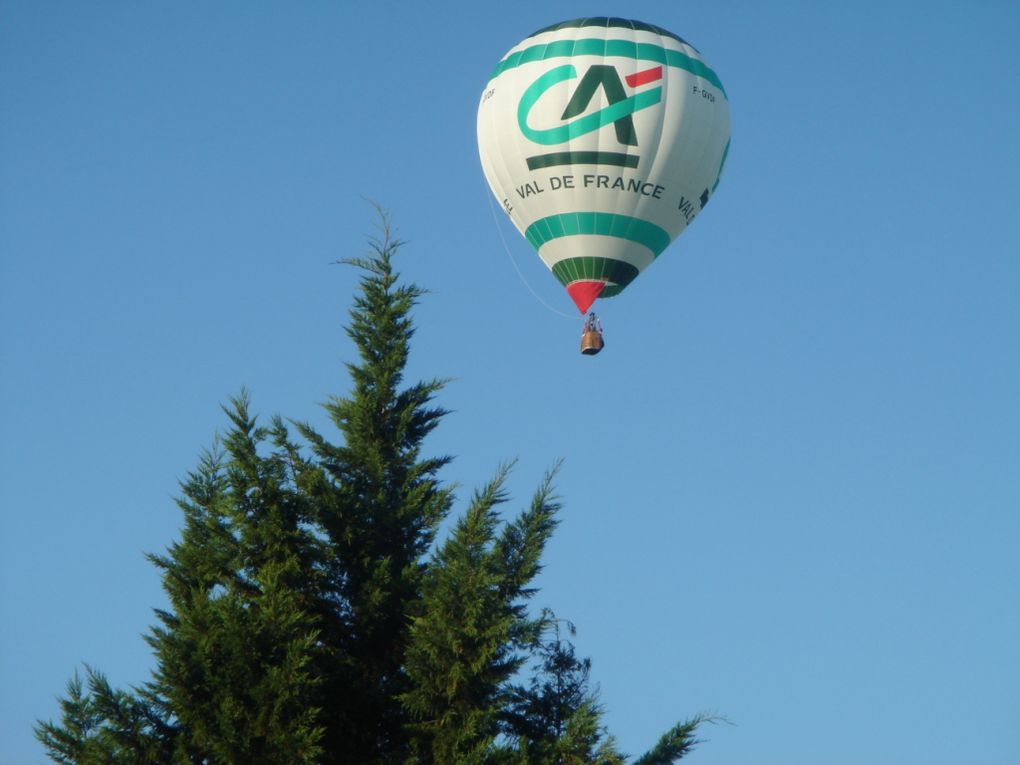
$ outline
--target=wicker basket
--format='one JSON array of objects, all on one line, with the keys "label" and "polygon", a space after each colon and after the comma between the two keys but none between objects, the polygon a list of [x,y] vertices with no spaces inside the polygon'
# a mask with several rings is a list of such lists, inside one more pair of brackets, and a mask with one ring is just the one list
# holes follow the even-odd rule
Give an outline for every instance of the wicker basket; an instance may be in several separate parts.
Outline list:
[{"label": "wicker basket", "polygon": [[604,346],[602,334],[596,330],[589,330],[582,333],[580,347],[581,353],[585,355],[594,355],[600,352]]}]

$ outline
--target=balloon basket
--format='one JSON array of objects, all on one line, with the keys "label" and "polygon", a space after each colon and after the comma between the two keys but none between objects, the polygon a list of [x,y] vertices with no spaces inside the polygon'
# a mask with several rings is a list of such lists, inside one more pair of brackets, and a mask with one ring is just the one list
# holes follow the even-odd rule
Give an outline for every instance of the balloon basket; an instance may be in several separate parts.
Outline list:
[{"label": "balloon basket", "polygon": [[581,353],[585,355],[594,355],[600,352],[604,346],[604,341],[601,333],[596,330],[589,330],[582,333],[580,347]]}]

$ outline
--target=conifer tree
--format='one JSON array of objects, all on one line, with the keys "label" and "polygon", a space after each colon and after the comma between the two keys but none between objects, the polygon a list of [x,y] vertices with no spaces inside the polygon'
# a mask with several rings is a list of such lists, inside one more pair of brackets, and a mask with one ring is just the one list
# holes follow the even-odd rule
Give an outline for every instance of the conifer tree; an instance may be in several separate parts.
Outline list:
[{"label": "conifer tree", "polygon": [[347,331],[359,353],[360,363],[347,365],[354,386],[350,397],[334,397],[325,407],[344,441],[333,445],[306,423],[299,428],[314,453],[314,464],[304,473],[301,484],[316,509],[316,518],[330,549],[326,572],[333,608],[321,613],[326,654],[319,666],[328,702],[323,718],[327,733],[323,744],[334,762],[403,762],[408,752],[407,714],[399,695],[408,689],[404,663],[411,617],[419,606],[425,567],[423,558],[451,504],[453,492],[436,477],[449,457],[422,457],[423,441],[447,412],[432,403],[444,381],[434,380],[401,387],[414,327],[409,313],[424,291],[414,284],[401,284],[392,260],[402,242],[393,238],[383,215],[382,237],[372,242],[372,257],[343,261],[362,271],[360,290],[354,302]]},{"label": "conifer tree", "polygon": [[561,638],[560,623],[554,622],[549,638],[541,643],[536,652],[539,665],[528,686],[518,685],[512,688],[510,703],[504,721],[504,731],[517,742],[520,761],[529,765],[540,765],[544,763],[596,763],[600,765],[621,765],[626,760],[616,749],[615,740],[606,734],[601,724],[602,708],[589,682],[590,660],[577,658],[572,643]]},{"label": "conifer tree", "polygon": [[434,555],[426,577],[421,612],[415,620],[406,665],[413,686],[402,698],[417,722],[415,729],[416,762],[489,762],[501,750],[496,741],[511,679],[539,640],[548,620],[545,615],[530,619],[523,602],[535,592],[528,586],[539,571],[542,551],[555,526],[556,499],[552,497],[552,472],[536,493],[528,510],[499,530],[497,506],[507,500],[503,485],[509,468],[505,465],[488,485],[475,494],[465,516],[458,522],[451,536]]},{"label": "conifer tree", "polygon": [[[181,542],[173,545],[166,556],[149,556],[161,570],[172,611],[156,611],[161,623],[148,638],[158,662],[153,681],[145,687],[144,697],[172,723],[178,748],[191,758],[219,762],[317,762],[321,752],[317,677],[310,669],[318,650],[315,607],[326,596],[321,583],[322,544],[310,530],[308,504],[294,486],[301,462],[279,418],[266,431],[250,416],[248,394],[241,394],[226,411],[231,426],[222,439],[223,450],[205,455],[198,471],[188,478],[180,504],[187,520]],[[273,450],[264,456],[258,450],[271,438]]]},{"label": "conifer tree", "polygon": [[[549,610],[529,611],[546,543],[556,527],[555,467],[543,480],[527,508],[507,521],[500,516],[509,464],[476,492],[446,538],[437,541],[437,530],[452,508],[453,490],[438,477],[451,458],[425,455],[423,442],[447,412],[433,402],[443,386],[442,379],[406,384],[403,379],[414,330],[411,312],[424,290],[401,281],[392,261],[401,243],[392,237],[384,215],[382,233],[368,257],[344,261],[362,272],[347,331],[359,357],[348,365],[352,391],[324,404],[340,439],[335,443],[310,425],[273,418],[263,426],[244,391],[224,408],[229,425],[181,485],[182,534],[162,555],[148,556],[160,571],[169,602],[147,637],[156,661],[150,681],[129,691],[115,690],[97,669],[73,677],[61,702],[61,721],[38,723],[35,733],[55,762],[69,765],[112,763],[234,764],[347,763],[531,765],[541,763],[620,765],[626,761],[602,722],[603,709],[589,683],[590,662],[578,658]],[[691,750],[701,717],[673,727],[637,764],[670,764]]]}]

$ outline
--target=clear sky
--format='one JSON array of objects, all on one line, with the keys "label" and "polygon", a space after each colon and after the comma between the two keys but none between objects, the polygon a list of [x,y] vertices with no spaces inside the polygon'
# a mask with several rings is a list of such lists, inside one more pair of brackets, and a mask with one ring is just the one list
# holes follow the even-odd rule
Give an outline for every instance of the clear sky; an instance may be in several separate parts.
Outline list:
[{"label": "clear sky", "polygon": [[[0,0],[0,754],[0,765],[42,763],[31,723],[58,715],[56,696],[83,661],[104,670],[116,685],[144,683],[153,664],[143,638],[164,595],[144,552],[161,551],[178,535],[177,484],[226,421],[218,405],[247,385],[256,411],[326,424],[318,404],[349,389],[343,362],[354,357],[342,328],[358,275],[331,261],[365,253],[379,201],[407,243],[398,263],[405,276],[433,290],[421,305],[409,378],[452,377],[440,401],[453,410],[428,447],[458,456],[443,477],[462,486],[460,503],[506,459],[519,459],[512,481],[517,510],[558,456],[566,460],[558,481],[565,507],[535,602],[576,623],[578,651],[591,657],[611,728],[626,751],[639,754],[676,720],[703,711],[727,717],[688,761],[734,765],[1014,765],[1020,761],[1020,52],[1020,6],[1015,0],[818,2],[814,0],[574,2],[61,2]],[[595,359],[576,353],[580,320],[562,288],[492,204],[476,157],[475,111],[489,72],[507,50],[539,27],[588,15],[621,15],[662,26],[693,42],[720,76],[731,101],[733,137],[725,174],[707,211],[622,296],[600,303],[608,347]]]}]

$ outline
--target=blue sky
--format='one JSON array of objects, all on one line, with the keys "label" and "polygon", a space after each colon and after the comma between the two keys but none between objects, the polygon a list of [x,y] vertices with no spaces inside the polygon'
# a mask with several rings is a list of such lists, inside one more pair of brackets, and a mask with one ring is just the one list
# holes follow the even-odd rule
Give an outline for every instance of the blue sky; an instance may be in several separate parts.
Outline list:
[{"label": "blue sky", "polygon": [[[558,484],[565,506],[535,602],[576,623],[578,651],[591,657],[611,728],[626,751],[639,754],[676,720],[702,711],[726,716],[689,761],[738,765],[1020,763],[1020,244],[1016,209],[1020,171],[1020,6],[1012,2],[629,2],[619,7],[576,2],[77,3],[0,1],[0,467],[0,765],[43,762],[30,725],[57,715],[56,696],[85,661],[122,686],[144,682],[153,663],[142,638],[163,600],[157,572],[142,556],[170,545],[180,527],[176,486],[226,421],[218,406],[247,385],[256,411],[326,424],[318,404],[349,387],[343,364],[353,352],[342,330],[357,274],[331,262],[364,253],[381,203],[406,244],[398,264],[405,276],[433,290],[421,305],[409,378],[452,377],[440,401],[453,410],[428,447],[458,457],[445,473],[464,499],[506,459],[518,458],[511,486],[521,507],[550,465],[565,457]],[[490,201],[475,150],[475,107],[490,70],[508,49],[541,26],[587,15],[622,15],[662,26],[693,42],[721,77],[731,101],[733,142],[723,179],[707,211],[623,295],[601,304],[608,348],[594,359],[576,353],[579,322],[564,291]]]}]

